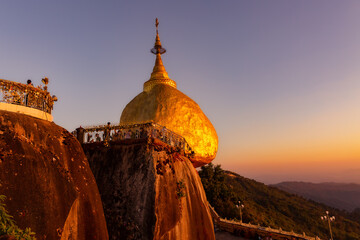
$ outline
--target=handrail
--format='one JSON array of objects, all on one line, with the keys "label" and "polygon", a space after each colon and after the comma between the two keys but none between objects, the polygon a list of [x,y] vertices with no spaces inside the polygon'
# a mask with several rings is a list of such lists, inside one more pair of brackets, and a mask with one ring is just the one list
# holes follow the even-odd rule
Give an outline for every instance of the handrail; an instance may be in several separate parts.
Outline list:
[{"label": "handrail", "polygon": [[[234,232],[236,228],[237,229],[251,229],[258,233],[276,234],[282,237],[291,237],[291,239],[296,238],[294,239],[309,240],[320,240],[318,236],[314,237],[306,236],[305,233],[301,234],[294,233],[293,231],[289,232],[281,229],[274,229],[269,227],[265,227],[258,225],[254,225],[249,223],[245,223],[233,220],[224,219],[220,217],[213,207],[208,203],[211,215],[214,221],[218,226],[221,229],[226,231],[227,229],[231,229],[231,232]],[[273,237],[273,239],[277,239],[274,236]]]},{"label": "handrail", "polygon": [[194,153],[184,137],[174,132],[159,124],[150,121],[150,122],[137,123],[133,124],[112,125],[109,123],[106,125],[101,125],[84,127],[80,127],[76,129],[73,133],[82,144],[87,144],[91,143],[98,142],[102,143],[107,146],[109,142],[128,139],[141,139],[150,137],[151,138],[157,139],[166,144],[183,151],[187,155],[193,155]]},{"label": "handrail", "polygon": [[35,87],[29,83],[30,84],[24,84],[7,80],[0,79],[0,102],[12,104],[19,105],[32,108],[37,109],[50,114],[53,108],[54,102],[57,101],[56,96],[51,96],[47,90],[48,78],[43,78],[42,81],[44,84],[44,86]]}]

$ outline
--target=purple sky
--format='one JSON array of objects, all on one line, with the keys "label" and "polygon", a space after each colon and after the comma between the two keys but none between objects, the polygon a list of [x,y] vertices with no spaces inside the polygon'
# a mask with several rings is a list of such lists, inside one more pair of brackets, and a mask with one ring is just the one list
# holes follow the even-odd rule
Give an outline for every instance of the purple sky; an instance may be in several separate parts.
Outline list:
[{"label": "purple sky", "polygon": [[[0,7],[0,78],[22,82],[30,78],[37,84],[44,75],[50,78],[49,88],[59,99],[53,112],[55,122],[71,131],[80,125],[102,124],[108,122],[118,123],[121,113],[126,104],[142,90],[142,84],[149,79],[155,57],[150,53],[155,37],[154,20],[157,16],[160,21],[159,30],[163,45],[168,51],[163,57],[164,64],[171,78],[177,82],[178,89],[194,99],[202,108],[214,125],[219,135],[219,151],[215,163],[246,176],[269,183],[285,180],[360,182],[360,1],[203,1],[100,1],[2,0]],[[301,162],[310,167],[297,168]],[[311,167],[314,161],[317,169]]]}]

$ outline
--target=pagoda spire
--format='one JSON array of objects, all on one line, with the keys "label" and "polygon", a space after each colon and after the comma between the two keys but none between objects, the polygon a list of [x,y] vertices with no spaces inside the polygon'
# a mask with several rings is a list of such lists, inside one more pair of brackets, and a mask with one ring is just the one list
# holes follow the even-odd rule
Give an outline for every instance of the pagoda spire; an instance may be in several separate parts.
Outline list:
[{"label": "pagoda spire", "polygon": [[152,74],[150,79],[154,79],[169,78],[169,77],[163,64],[161,57],[161,55],[165,53],[166,51],[166,49],[162,47],[158,31],[158,28],[159,22],[157,17],[155,21],[156,31],[156,37],[154,46],[151,50],[151,53],[155,54],[156,56],[155,64],[153,70]]},{"label": "pagoda spire", "polygon": [[158,55],[156,54],[160,54],[160,55],[165,53],[166,51],[166,49],[162,48],[162,47],[158,31],[158,28],[159,22],[157,17],[155,21],[156,31],[156,37],[155,41],[154,48],[151,49],[151,51],[152,53]]},{"label": "pagoda spire", "polygon": [[176,82],[170,79],[161,59],[161,55],[165,53],[166,49],[162,47],[159,35],[158,28],[159,22],[157,18],[156,18],[155,22],[156,30],[156,35],[154,47],[151,49],[151,53],[152,53],[157,56],[156,57],[155,64],[150,78],[144,85],[144,91],[150,90],[154,85],[159,84],[166,84],[176,88]]}]

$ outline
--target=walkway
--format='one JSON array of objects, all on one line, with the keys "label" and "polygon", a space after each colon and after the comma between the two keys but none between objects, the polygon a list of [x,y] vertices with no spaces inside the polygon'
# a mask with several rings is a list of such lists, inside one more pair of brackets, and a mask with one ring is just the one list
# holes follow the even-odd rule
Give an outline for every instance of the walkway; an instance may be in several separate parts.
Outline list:
[{"label": "walkway", "polygon": [[297,233],[284,231],[280,229],[274,229],[267,227],[263,227],[259,225],[255,225],[243,223],[237,221],[224,219],[220,217],[211,205],[209,205],[210,212],[213,218],[214,223],[220,230],[232,233],[238,236],[242,236],[246,239],[255,238],[262,239],[285,240],[321,240],[317,237],[312,237],[306,236],[304,232],[302,235]]}]

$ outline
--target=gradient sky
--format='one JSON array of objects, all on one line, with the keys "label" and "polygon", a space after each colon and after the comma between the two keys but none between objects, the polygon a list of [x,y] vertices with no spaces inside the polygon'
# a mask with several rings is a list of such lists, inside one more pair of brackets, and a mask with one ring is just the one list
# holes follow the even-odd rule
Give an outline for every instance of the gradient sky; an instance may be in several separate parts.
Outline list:
[{"label": "gradient sky", "polygon": [[171,78],[177,82],[178,89],[194,99],[202,108],[216,128],[219,138],[219,151],[214,163],[247,177],[268,183],[290,180],[319,182],[330,181],[360,183],[360,1],[287,1],[140,1],[6,0],[0,2],[0,78],[21,82],[31,79],[38,85],[42,77],[48,76],[50,80],[49,88],[59,99],[55,106],[53,114],[55,123],[71,131],[80,126],[119,121],[122,110],[131,99],[141,92],[143,83],[148,80],[155,60],[150,52],[155,38],[154,20],[157,16],[160,21],[159,29],[162,44],[168,51],[163,57],[164,64]]}]

